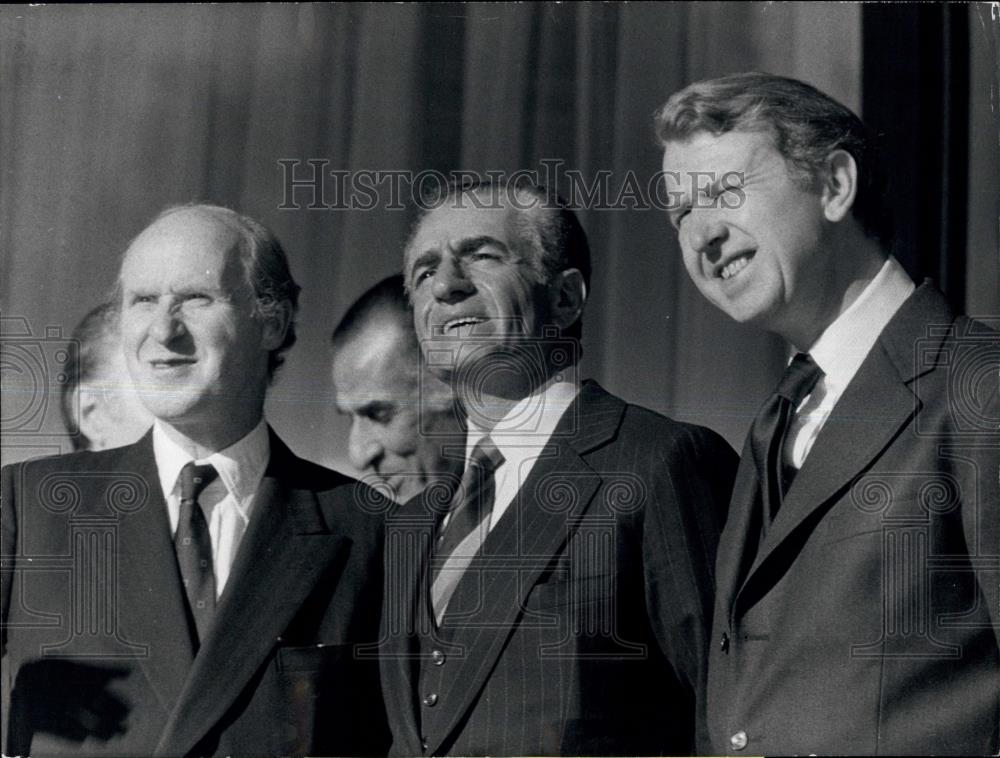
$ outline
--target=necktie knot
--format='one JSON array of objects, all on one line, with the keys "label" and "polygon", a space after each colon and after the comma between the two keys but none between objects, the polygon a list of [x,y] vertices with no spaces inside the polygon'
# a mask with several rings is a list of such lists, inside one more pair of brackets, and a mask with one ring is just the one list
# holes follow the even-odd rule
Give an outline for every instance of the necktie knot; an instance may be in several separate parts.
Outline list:
[{"label": "necktie knot", "polygon": [[212,464],[196,465],[191,460],[181,469],[181,499],[187,501],[196,501],[200,495],[218,476],[217,471]]},{"label": "necktie knot", "polygon": [[489,435],[485,435],[477,444],[474,448],[470,456],[469,469],[475,468],[485,473],[490,473],[496,470],[505,461],[504,457]]},{"label": "necktie knot", "polygon": [[787,368],[775,392],[791,402],[793,409],[797,407],[805,397],[810,394],[823,372],[808,353],[798,353]]},{"label": "necktie knot", "polygon": [[780,508],[786,491],[794,475],[794,470],[787,470],[783,463],[782,451],[787,433],[799,405],[812,391],[823,372],[808,354],[798,353],[786,370],[777,388],[762,407],[755,418],[750,431],[751,450],[757,473],[766,524],[770,523]]}]

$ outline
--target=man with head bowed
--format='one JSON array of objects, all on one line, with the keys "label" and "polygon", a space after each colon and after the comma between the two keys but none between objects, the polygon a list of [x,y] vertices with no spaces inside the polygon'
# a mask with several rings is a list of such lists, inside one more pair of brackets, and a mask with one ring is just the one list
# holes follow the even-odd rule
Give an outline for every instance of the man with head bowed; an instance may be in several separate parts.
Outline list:
[{"label": "man with head bowed", "polygon": [[751,422],[719,551],[707,705],[709,740],[700,747],[711,754],[996,754],[1000,743],[1000,669],[998,663],[1000,548],[1000,450],[995,429],[1000,413],[1000,334],[953,312],[930,280],[915,286],[894,257],[877,156],[857,116],[807,83],[753,72],[695,83],[673,95],[655,116],[668,186],[675,201],[670,211],[687,271],[702,294],[731,317],[783,336],[796,353],[779,385]]},{"label": "man with head bowed", "polygon": [[536,186],[486,183],[451,187],[419,219],[405,249],[404,271],[425,364],[453,388],[468,418],[464,471],[449,500],[432,487],[396,511],[387,526],[387,584],[381,645],[383,689],[393,735],[394,755],[582,755],[689,754],[693,747],[704,676],[715,545],[736,464],[732,449],[708,429],[682,424],[630,404],[578,376],[581,321],[591,280],[590,250],[583,228],[562,201]]},{"label": "man with head bowed", "polygon": [[266,390],[294,337],[298,290],[279,242],[256,221],[219,206],[194,205],[168,209],[132,241],[123,259],[119,279],[122,342],[131,376],[155,424],[136,444],[97,453],[86,452],[18,464],[3,471],[3,550],[4,754],[177,755],[365,754],[384,750],[377,668],[354,657],[353,646],[376,637],[381,586],[379,497],[354,481],[295,457],[262,418]]},{"label": "man with head bowed", "polygon": [[351,465],[366,478],[366,483],[386,488],[395,501],[406,502],[430,484],[460,475],[463,461],[462,453],[465,437],[464,422],[449,387],[421,365],[419,344],[414,330],[412,313],[401,274],[385,278],[368,289],[351,306],[333,331],[333,377],[338,411],[350,419],[348,453]]}]

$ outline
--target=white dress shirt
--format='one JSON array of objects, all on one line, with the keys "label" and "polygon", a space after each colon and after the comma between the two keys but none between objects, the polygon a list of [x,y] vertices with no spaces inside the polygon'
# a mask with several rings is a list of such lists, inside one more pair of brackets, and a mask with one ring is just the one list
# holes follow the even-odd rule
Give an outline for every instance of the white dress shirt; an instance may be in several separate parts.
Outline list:
[{"label": "white dress shirt", "polygon": [[[204,459],[194,461],[197,465],[212,464],[219,475],[197,498],[207,520],[211,540],[217,599],[221,595],[229,576],[238,548],[248,526],[255,495],[269,460],[270,451],[267,425],[262,419],[252,431],[231,446]],[[180,509],[180,471],[193,458],[170,438],[158,419],[153,426],[153,448],[161,486],[167,506],[172,536],[177,532]]]},{"label": "white dress shirt", "polygon": [[855,301],[824,331],[809,350],[809,354],[824,373],[809,396],[802,401],[789,428],[783,451],[783,462],[798,469],[802,466],[825,422],[885,327],[916,287],[895,258],[890,256],[874,278]]},{"label": "white dress shirt", "polygon": [[505,460],[494,472],[495,489],[494,502],[487,529],[492,530],[514,500],[518,491],[548,444],[557,425],[578,394],[580,389],[578,382],[553,378],[529,396],[518,402],[491,430],[480,428],[470,419],[466,445],[465,464],[467,468],[473,448],[488,433]]}]

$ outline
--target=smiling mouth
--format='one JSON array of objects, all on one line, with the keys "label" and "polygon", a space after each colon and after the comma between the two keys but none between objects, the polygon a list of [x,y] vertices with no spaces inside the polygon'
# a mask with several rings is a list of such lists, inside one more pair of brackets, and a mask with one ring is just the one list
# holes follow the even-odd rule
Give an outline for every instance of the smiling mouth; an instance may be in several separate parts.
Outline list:
[{"label": "smiling mouth", "polygon": [[194,359],[178,358],[172,359],[155,359],[148,362],[153,369],[162,370],[166,370],[195,364]]},{"label": "smiling mouth", "polygon": [[478,317],[460,317],[448,320],[442,328],[442,332],[447,333],[465,327],[474,327],[485,322],[489,319]]},{"label": "smiling mouth", "polygon": [[728,280],[736,276],[749,265],[756,253],[756,249],[741,254],[716,271],[716,276],[724,280]]}]

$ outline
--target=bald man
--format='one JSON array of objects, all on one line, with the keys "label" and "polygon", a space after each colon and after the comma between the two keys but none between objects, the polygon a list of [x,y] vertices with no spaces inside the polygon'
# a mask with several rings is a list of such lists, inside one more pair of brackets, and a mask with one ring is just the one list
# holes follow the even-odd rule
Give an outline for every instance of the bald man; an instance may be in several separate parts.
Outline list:
[{"label": "bald man", "polygon": [[266,389],[292,343],[298,292],[281,245],[260,223],[222,207],[187,206],[166,210],[130,244],[119,273],[122,342],[129,371],[154,422],[152,430],[134,445],[97,453],[86,452],[31,461],[4,469],[2,488],[4,754],[175,755],[373,754],[386,748],[376,667],[354,656],[354,645],[376,638],[381,591],[381,514],[389,502],[346,477],[297,458],[262,418]]}]

